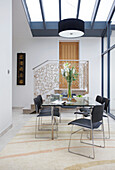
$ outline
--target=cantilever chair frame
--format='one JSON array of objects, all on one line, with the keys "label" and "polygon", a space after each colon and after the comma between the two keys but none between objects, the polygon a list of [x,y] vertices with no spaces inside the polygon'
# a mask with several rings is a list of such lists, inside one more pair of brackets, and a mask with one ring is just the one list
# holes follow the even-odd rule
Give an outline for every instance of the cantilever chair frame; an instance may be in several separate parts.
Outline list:
[{"label": "cantilever chair frame", "polygon": [[[35,130],[35,138],[39,138],[37,136],[37,132],[40,131],[48,130],[47,131],[51,130],[52,129],[47,129],[39,128],[42,127],[43,123],[42,125],[42,118],[40,121],[40,118],[45,117],[49,116],[48,117],[51,115],[48,115],[47,114],[43,116],[43,114],[40,114],[41,109],[39,109],[41,107],[41,103],[39,101],[39,108],[38,107],[35,103],[35,109],[37,114],[38,112],[38,115],[36,117]],[[56,128],[54,129],[56,132],[58,138],[58,121],[56,120],[56,116],[52,117],[54,118],[54,120],[50,119],[52,120],[50,121],[54,121],[54,125],[56,125]],[[47,125],[49,124],[44,124]],[[48,113],[49,114],[49,110]]]},{"label": "cantilever chair frame", "polygon": [[[107,114],[102,116],[105,117],[107,118],[108,126],[108,137],[105,137],[105,139],[110,139],[110,125],[108,111],[108,107],[110,100],[107,98],[97,95],[96,97],[96,101],[100,103],[101,104],[105,103],[104,113]],[[78,115],[80,112],[83,116],[84,118],[84,114],[87,113],[87,109],[90,110],[91,108],[82,108],[80,109],[84,111],[82,112],[83,111],[79,112],[78,111]],[[76,119],[77,117],[77,112],[73,113],[76,114]],[[87,117],[89,114],[88,112]],[[99,131],[99,130],[98,129],[98,131]],[[98,139],[98,138],[97,137],[97,139]]]},{"label": "cantilever chair frame", "polygon": [[[94,146],[98,147],[105,148],[105,137],[104,130],[103,119],[103,115],[102,117],[102,121],[101,119],[102,123],[101,126],[102,124],[103,138],[103,146],[94,144],[94,131],[92,119],[92,116],[93,108],[92,111],[90,115],[91,127],[91,129],[89,129],[91,133],[89,134],[91,134],[92,142],[93,143],[84,142],[82,139],[83,134],[84,130],[84,127],[79,129],[78,130],[73,132],[73,125],[72,125],[70,138],[68,148],[68,152],[78,155],[93,159],[95,158],[95,153]],[[71,151],[70,149],[71,143],[72,135],[78,132],[79,131],[81,131],[82,129],[81,137],[80,138],[80,142],[84,144],[92,145],[92,156],[89,155],[89,156],[79,153]],[[104,109],[104,105],[103,103],[103,107]]]}]

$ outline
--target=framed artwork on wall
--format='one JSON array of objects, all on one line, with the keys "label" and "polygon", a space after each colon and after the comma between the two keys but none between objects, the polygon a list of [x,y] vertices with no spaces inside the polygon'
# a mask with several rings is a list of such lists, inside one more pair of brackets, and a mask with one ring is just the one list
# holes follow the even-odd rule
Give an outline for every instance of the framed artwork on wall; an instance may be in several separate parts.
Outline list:
[{"label": "framed artwork on wall", "polygon": [[24,53],[17,53],[17,85],[25,85],[25,73],[26,59],[26,54]]}]

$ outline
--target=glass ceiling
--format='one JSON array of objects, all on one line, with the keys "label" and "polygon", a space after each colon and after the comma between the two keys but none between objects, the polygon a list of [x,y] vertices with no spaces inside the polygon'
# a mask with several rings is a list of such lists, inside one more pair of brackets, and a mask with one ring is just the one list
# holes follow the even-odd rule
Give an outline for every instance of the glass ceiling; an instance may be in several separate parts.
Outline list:
[{"label": "glass ceiling", "polygon": [[78,0],[62,0],[61,3],[61,9],[62,19],[71,18],[76,18],[77,10]]},{"label": "glass ceiling", "polygon": [[96,18],[96,21],[106,21],[107,18],[110,10],[112,6],[113,2],[113,0],[101,0],[98,11]]},{"label": "glass ceiling", "polygon": [[81,0],[80,9],[79,15],[79,19],[81,19],[85,21],[91,21],[91,19],[94,7],[95,3],[95,0]]},{"label": "glass ceiling", "polygon": [[[42,0],[42,5],[43,5],[45,21],[59,21],[59,0]],[[76,18],[77,12],[78,0],[61,0],[61,19],[72,18]],[[85,21],[91,21],[92,14],[94,9],[95,1],[97,0],[81,0],[80,7],[79,15],[79,19],[81,19]],[[37,21],[37,22],[42,21],[41,9],[40,7],[39,0],[26,0],[27,6],[29,11],[30,17],[32,22]],[[112,4],[114,0],[101,0],[97,14],[96,19],[94,20],[99,21],[106,21],[107,17],[112,6]]]},{"label": "glass ceiling", "polygon": [[29,12],[31,20],[32,21],[42,21],[41,10],[40,9],[40,5],[38,0],[26,0],[27,5]]},{"label": "glass ceiling", "polygon": [[115,12],[112,18],[112,24],[111,22],[112,25],[115,24]]},{"label": "glass ceiling", "polygon": [[[44,9],[45,20],[48,21],[59,21],[59,0],[42,0]],[[37,0],[38,2],[40,1],[38,0]]]}]

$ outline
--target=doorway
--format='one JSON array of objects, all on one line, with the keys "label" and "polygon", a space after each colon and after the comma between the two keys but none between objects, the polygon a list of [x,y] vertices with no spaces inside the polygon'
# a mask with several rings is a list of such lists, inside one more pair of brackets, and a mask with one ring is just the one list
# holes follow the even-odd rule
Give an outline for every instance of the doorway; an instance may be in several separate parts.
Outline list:
[{"label": "doorway", "polygon": [[[59,73],[61,73],[61,69],[63,68],[63,64],[67,62],[70,63],[71,63],[71,65],[76,67],[77,72],[79,72],[79,42],[59,42]],[[67,82],[64,77],[60,74],[59,77],[59,88],[66,89],[67,87]],[[72,89],[79,89],[79,76],[78,79],[72,83]]]}]

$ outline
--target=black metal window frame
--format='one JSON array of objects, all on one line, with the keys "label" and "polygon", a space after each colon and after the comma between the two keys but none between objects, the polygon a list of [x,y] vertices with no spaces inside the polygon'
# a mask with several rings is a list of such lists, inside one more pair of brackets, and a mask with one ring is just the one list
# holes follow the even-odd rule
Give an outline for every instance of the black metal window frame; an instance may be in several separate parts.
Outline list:
[{"label": "black metal window frame", "polygon": [[[106,22],[106,31],[103,32],[101,39],[101,65],[102,71],[101,76],[102,74],[101,85],[101,93],[103,97],[104,95],[104,66],[105,68],[104,61],[104,57],[107,53],[107,96],[110,100],[110,89],[111,91],[110,86],[110,58],[111,56],[110,51],[111,51],[115,48],[115,44],[114,43],[111,47],[110,44],[110,40],[112,31],[111,26],[111,22],[113,15],[115,11],[115,0],[113,5],[114,6],[112,6]],[[104,51],[104,37],[106,37],[107,35],[107,50]],[[111,117],[115,119],[115,116],[110,113],[110,103],[109,105],[109,110],[108,110]]]},{"label": "black metal window frame", "polygon": [[[28,7],[26,3],[26,0],[21,0],[23,5],[24,9],[27,19],[29,25],[32,33],[33,37],[42,37],[46,36],[47,37],[58,36],[58,22],[46,22],[45,17],[43,2],[42,1],[44,0],[38,0],[38,2],[40,5],[42,20],[42,22],[32,22],[31,19],[29,12]],[[95,21],[98,11],[100,3],[101,0],[95,0],[95,4],[93,8],[92,16],[91,17],[91,21],[89,22],[85,22],[85,37],[101,37],[102,33],[103,35],[105,31],[106,33],[106,21],[97,22]],[[79,16],[81,0],[78,0],[78,3],[76,3],[77,8],[76,13],[76,18],[80,17]],[[114,11],[114,8],[115,0],[114,0],[109,14],[107,19],[107,23],[111,18],[110,17]],[[61,20],[62,12],[61,1],[63,0],[59,0],[59,20]],[[115,30],[115,25],[114,26],[113,24],[112,29]]]}]

